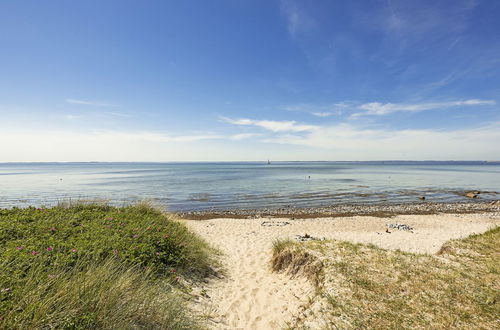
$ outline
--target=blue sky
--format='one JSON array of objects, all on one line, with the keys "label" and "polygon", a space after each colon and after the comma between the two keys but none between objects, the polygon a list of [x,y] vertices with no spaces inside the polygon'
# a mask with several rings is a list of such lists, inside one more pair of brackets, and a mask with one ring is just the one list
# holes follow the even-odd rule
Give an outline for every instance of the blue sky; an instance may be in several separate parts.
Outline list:
[{"label": "blue sky", "polygon": [[0,4],[0,161],[142,161],[291,160],[379,160],[383,159],[500,160],[500,2],[495,0],[405,1],[301,1],[297,0],[131,1],[29,1],[3,0]]}]

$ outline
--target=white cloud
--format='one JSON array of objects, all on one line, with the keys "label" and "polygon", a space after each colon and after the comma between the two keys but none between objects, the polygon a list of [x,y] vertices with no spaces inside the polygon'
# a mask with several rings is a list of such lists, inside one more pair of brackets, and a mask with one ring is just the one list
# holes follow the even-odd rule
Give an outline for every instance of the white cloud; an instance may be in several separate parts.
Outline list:
[{"label": "white cloud", "polygon": [[162,136],[161,139],[162,140],[166,142],[190,142],[206,140],[222,139],[227,138],[221,135],[186,135],[184,136]]},{"label": "white cloud", "polygon": [[334,113],[330,112],[311,112],[311,114],[317,117],[328,117],[334,115]]},{"label": "white cloud", "polygon": [[210,141],[228,140],[232,137],[218,135],[189,135],[173,136],[159,133],[149,132],[92,131],[86,132],[78,132],[66,130],[51,131],[45,130],[20,130],[0,129],[0,141],[10,141],[2,145],[2,152],[0,156],[0,162],[11,161],[157,161],[180,160],[210,160],[217,157],[218,153],[207,148],[204,144]]},{"label": "white cloud", "polygon": [[497,103],[492,100],[487,100],[472,99],[468,100],[455,101],[443,102],[421,103],[412,104],[404,103],[387,103],[373,102],[362,104],[358,108],[366,112],[357,113],[352,115],[353,118],[365,115],[385,115],[396,112],[418,112],[435,109],[476,105],[493,105]]},{"label": "white cloud", "polygon": [[276,143],[309,147],[319,149],[326,156],[320,159],[355,160],[385,160],[389,159],[442,160],[473,160],[490,159],[500,154],[500,146],[497,141],[500,141],[500,121],[492,124],[474,128],[451,130],[390,130],[358,128],[347,124],[323,127],[304,136],[286,134],[271,138],[263,139],[264,143]]},{"label": "white cloud", "polygon": [[[473,128],[450,130],[393,130],[364,128],[346,124],[319,127],[315,130],[303,132],[279,132],[268,135],[249,133],[232,135],[204,134],[182,135],[176,136],[152,132],[128,132],[106,131],[79,132],[67,130],[52,131],[32,129],[15,130],[5,127],[0,128],[0,141],[9,141],[1,144],[0,162],[5,161],[189,161],[256,160],[263,160],[269,157],[276,160],[382,160],[386,159],[443,160],[475,160],[486,159],[495,160],[500,153],[500,121],[491,124]],[[250,139],[243,148],[238,142],[244,139]],[[251,138],[261,136],[260,141]]]},{"label": "white cloud", "polygon": [[241,134],[236,134],[229,137],[232,140],[238,141],[240,140],[249,139],[253,137],[261,136],[263,134],[251,133],[243,133]]},{"label": "white cloud", "polygon": [[284,121],[262,120],[256,120],[243,118],[239,119],[233,119],[225,117],[219,117],[223,121],[234,125],[245,126],[254,126],[262,128],[274,132],[297,132],[314,131],[320,127],[313,125],[300,124],[295,121]]},{"label": "white cloud", "polygon": [[0,127],[0,141],[10,141],[1,145],[0,162],[23,161],[177,161],[181,160],[204,161],[229,160],[244,160],[249,158],[248,150],[233,150],[220,146],[229,141],[240,141],[262,135],[255,133],[228,135],[206,133],[185,135],[172,135],[154,132],[137,132],[102,130],[85,131],[26,129],[13,129],[5,127]]},{"label": "white cloud", "polygon": [[73,99],[69,98],[71,99],[66,99],[66,102],[72,104],[84,105],[102,107],[114,107],[117,105],[109,103],[98,101],[88,101],[76,99]]}]

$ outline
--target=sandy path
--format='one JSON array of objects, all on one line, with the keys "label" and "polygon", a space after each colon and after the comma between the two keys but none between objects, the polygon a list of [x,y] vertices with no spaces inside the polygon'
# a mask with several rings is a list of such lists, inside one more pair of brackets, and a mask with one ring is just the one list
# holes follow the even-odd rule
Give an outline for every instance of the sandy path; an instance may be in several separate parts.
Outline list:
[{"label": "sandy path", "polygon": [[211,326],[216,329],[280,329],[307,299],[313,287],[303,278],[293,279],[283,274],[276,274],[271,272],[270,267],[271,248],[273,239],[282,235],[279,227],[264,227],[260,225],[263,220],[252,220],[216,219],[204,221],[188,221],[189,226],[215,246],[222,250],[225,255],[223,261],[228,273],[226,277],[221,280],[212,281],[205,289],[208,296],[202,299],[199,308],[202,312],[208,312],[212,320]]},{"label": "sandy path", "polygon": [[[197,309],[209,314],[211,321],[210,326],[216,329],[278,329],[286,324],[308,300],[312,295],[312,286],[303,278],[292,279],[287,275],[271,273],[269,264],[272,242],[278,238],[293,238],[297,235],[308,234],[315,237],[323,237],[363,243],[372,243],[383,248],[394,249],[420,253],[436,253],[443,243],[450,239],[465,237],[473,233],[481,233],[492,227],[500,224],[500,214],[491,214],[443,215],[405,215],[392,218],[357,217],[309,219],[216,219],[200,221],[194,220],[186,220],[187,225],[215,246],[222,250],[225,255],[223,259],[228,273],[223,279],[213,280],[203,289],[207,294],[198,301]],[[386,233],[387,224],[405,224],[414,228],[413,232],[390,229],[390,233]]]}]

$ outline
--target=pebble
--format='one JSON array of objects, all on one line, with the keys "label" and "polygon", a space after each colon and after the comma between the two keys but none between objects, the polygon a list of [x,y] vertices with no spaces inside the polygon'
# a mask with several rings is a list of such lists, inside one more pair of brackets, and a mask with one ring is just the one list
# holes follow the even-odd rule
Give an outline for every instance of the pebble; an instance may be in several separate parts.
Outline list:
[{"label": "pebble", "polygon": [[444,203],[420,202],[422,203],[384,204],[341,204],[322,207],[292,207],[288,205],[287,209],[281,208],[243,209],[210,210],[208,211],[195,211],[179,213],[180,217],[191,218],[207,218],[226,217],[245,218],[278,217],[292,217],[296,218],[305,217],[330,217],[360,215],[371,216],[381,216],[388,217],[392,215],[405,214],[426,214],[449,213],[468,213],[491,212],[500,212],[500,200],[490,201],[481,201],[477,199],[471,199],[467,202]]}]

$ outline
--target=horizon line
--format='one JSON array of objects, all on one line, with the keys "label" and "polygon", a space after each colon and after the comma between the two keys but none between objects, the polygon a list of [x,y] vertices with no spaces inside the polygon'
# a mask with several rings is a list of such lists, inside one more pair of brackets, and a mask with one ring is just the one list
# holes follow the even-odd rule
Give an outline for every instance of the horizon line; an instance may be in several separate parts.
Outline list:
[{"label": "horizon line", "polygon": [[[91,164],[100,163],[176,163],[260,163],[258,162],[267,163],[269,160],[207,160],[191,161],[177,160],[175,161],[0,161],[0,164],[25,163],[70,163],[87,163]],[[279,163],[288,162],[473,162],[496,163],[500,163],[500,160],[455,160],[451,159],[447,160],[435,160],[431,159],[423,160],[411,160],[389,159],[384,160],[271,160],[271,165],[274,161]]]}]

